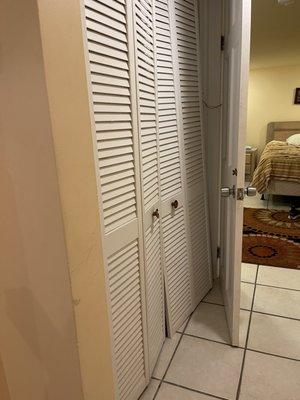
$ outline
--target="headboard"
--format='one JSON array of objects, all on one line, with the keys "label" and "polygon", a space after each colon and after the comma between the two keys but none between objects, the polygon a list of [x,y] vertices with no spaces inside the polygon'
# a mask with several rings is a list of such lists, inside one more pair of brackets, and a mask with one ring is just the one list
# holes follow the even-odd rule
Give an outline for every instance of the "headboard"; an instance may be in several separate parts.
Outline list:
[{"label": "headboard", "polygon": [[267,129],[267,134],[266,143],[270,142],[271,140],[286,141],[287,138],[296,133],[300,133],[300,121],[291,121],[289,122],[272,122],[268,124]]}]

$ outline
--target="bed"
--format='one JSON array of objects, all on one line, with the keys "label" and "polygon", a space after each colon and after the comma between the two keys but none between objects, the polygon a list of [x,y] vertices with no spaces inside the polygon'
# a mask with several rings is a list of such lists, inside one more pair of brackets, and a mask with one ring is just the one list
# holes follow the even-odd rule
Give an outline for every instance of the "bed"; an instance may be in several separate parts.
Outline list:
[{"label": "bed", "polygon": [[268,124],[267,132],[266,145],[252,179],[252,185],[256,187],[259,193],[264,194],[268,194],[290,196],[300,196],[300,146],[291,146],[286,143],[286,139],[296,133],[300,133],[300,121],[295,121],[291,122],[273,122]]}]

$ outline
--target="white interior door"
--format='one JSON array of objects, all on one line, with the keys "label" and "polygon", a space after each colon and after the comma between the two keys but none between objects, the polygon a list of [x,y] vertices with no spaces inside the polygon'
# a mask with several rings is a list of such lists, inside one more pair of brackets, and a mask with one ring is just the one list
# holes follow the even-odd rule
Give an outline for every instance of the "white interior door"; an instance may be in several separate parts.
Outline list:
[{"label": "white interior door", "polygon": [[224,101],[222,172],[222,187],[230,189],[229,197],[221,199],[221,249],[220,274],[221,286],[225,304],[228,325],[233,346],[239,344],[240,287],[243,214],[244,180],[245,150],[244,152],[246,126],[247,96],[249,65],[251,12],[251,0],[224,0],[225,38],[224,71]]}]

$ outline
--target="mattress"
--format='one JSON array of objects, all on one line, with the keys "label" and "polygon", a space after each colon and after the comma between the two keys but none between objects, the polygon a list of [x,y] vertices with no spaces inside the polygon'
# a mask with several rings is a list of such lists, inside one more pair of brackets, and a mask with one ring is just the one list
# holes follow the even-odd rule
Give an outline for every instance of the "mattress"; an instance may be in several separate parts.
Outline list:
[{"label": "mattress", "polygon": [[271,180],[283,181],[300,183],[300,146],[289,145],[285,142],[279,141],[271,141],[266,146],[262,154],[258,165],[253,175],[252,185],[257,188],[258,193],[263,193],[267,191]]}]

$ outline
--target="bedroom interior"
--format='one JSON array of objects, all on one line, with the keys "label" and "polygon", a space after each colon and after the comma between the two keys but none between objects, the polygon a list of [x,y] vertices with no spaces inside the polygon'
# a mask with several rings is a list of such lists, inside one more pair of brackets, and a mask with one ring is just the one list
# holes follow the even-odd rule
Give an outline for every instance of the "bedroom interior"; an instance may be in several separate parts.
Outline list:
[{"label": "bedroom interior", "polygon": [[243,242],[243,263],[299,269],[300,265],[300,111],[297,93],[299,93],[300,79],[299,25],[297,21],[300,11],[300,2],[292,2],[282,6],[270,7],[270,1],[252,1],[251,49],[249,83],[245,173],[245,181],[257,188],[257,196],[245,199]]}]

